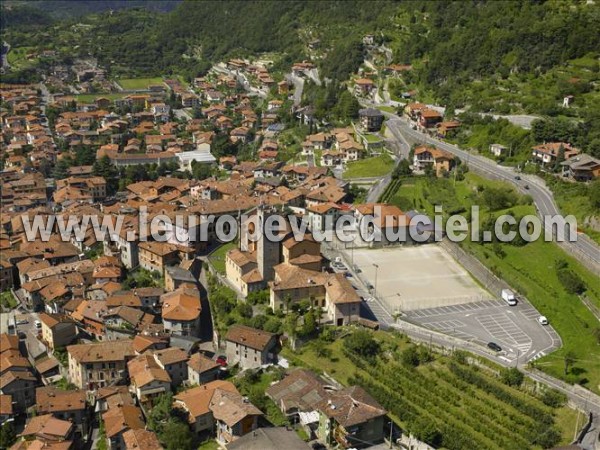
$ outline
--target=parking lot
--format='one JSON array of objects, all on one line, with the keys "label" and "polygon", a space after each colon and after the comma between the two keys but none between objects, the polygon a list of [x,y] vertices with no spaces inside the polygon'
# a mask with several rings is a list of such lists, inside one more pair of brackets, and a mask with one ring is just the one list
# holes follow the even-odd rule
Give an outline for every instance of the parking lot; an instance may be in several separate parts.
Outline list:
[{"label": "parking lot", "polygon": [[358,249],[353,252],[354,265],[360,268],[361,276],[369,280],[376,290],[378,298],[388,305],[390,310],[399,310],[404,312],[430,308],[464,304],[492,299],[490,294],[479,286],[467,271],[454,260],[444,249],[437,245],[412,246],[380,249]]},{"label": "parking lot", "polygon": [[491,300],[475,303],[449,306],[406,312],[405,319],[434,330],[485,346],[489,342],[496,342],[502,349],[498,356],[508,362],[522,363],[540,358],[556,349],[560,346],[560,339],[556,333],[550,325],[544,326],[538,322],[539,313],[530,305],[524,302],[510,308],[503,300]]}]

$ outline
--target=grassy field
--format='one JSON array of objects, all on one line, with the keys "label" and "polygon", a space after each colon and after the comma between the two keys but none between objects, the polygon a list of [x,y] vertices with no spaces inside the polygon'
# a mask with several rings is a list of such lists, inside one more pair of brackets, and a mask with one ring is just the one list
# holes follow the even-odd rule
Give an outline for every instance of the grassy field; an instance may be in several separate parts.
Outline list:
[{"label": "grassy field", "polygon": [[[380,343],[382,357],[373,360],[346,353],[344,349],[344,338],[338,338],[324,345],[314,341],[295,353],[287,348],[282,352],[292,365],[307,367],[319,373],[326,373],[345,385],[360,384],[384,406],[388,409],[392,418],[405,429],[415,432],[422,427],[423,421],[431,423],[442,436],[437,443],[446,448],[539,448],[531,442],[536,430],[542,429],[555,434],[555,441],[565,444],[571,440],[576,420],[576,412],[566,407],[551,408],[542,403],[537,394],[532,393],[534,385],[527,380],[520,388],[510,387],[502,383],[495,371],[495,367],[481,369],[457,359],[435,353],[428,353],[432,360],[413,367],[399,362],[408,348],[413,346],[406,337],[393,333],[375,332],[374,336]],[[427,351],[422,345],[417,351]],[[541,416],[550,421],[542,423]],[[476,446],[464,447],[468,443]]]},{"label": "grassy field", "polygon": [[160,84],[164,83],[162,77],[155,77],[153,78],[141,78],[125,79],[117,80],[118,84],[125,90],[143,90],[147,89],[149,85]]},{"label": "grassy field", "polygon": [[383,176],[392,170],[394,163],[392,158],[387,153],[383,153],[382,155],[348,163],[344,172],[343,176],[345,179],[378,177]]},{"label": "grassy field", "polygon": [[394,114],[397,112],[396,108],[389,106],[377,106],[377,110],[378,109],[382,111]]},{"label": "grassy field", "polygon": [[373,134],[368,133],[364,135],[367,142],[370,143],[376,143],[381,142],[382,139],[378,136]]},{"label": "grassy field", "polygon": [[[558,279],[556,267],[559,261],[566,261],[570,269],[584,281],[587,287],[586,295],[591,301],[600,306],[600,285],[597,278],[555,244],[539,241],[520,246],[503,243],[495,244],[489,243],[483,244],[465,241],[461,244],[493,271],[523,295],[527,297],[540,312],[548,317],[563,341],[563,348],[537,361],[536,366],[552,375],[572,383],[579,383],[596,392],[600,392],[600,346],[595,335],[600,327],[597,320],[576,295],[568,293]],[[483,187],[502,187],[502,182],[485,180],[468,172],[465,181],[457,182],[455,188],[452,183],[429,180],[422,177],[403,179],[400,187],[389,201],[404,210],[417,209],[432,215],[434,204],[442,204],[445,213],[467,209],[477,201],[477,191]],[[512,210],[516,217],[536,213],[533,206],[523,202],[508,209],[493,212],[494,217]],[[577,360],[566,375],[564,369],[566,355],[572,355]],[[485,218],[488,213],[483,210],[480,217]]]},{"label": "grassy field", "polygon": [[556,201],[562,214],[567,215],[574,215],[577,219],[578,227],[584,231],[590,237],[600,244],[600,232],[584,225],[584,222],[591,217],[600,217],[600,209],[594,208],[590,199],[589,186],[582,183],[571,183],[548,177],[547,182],[554,195]]},{"label": "grassy field", "polygon": [[10,291],[4,291],[0,293],[0,303],[4,308],[9,309],[14,309],[18,304],[17,300],[14,297]]},{"label": "grassy field", "polygon": [[209,255],[209,259],[215,268],[220,274],[225,275],[226,270],[225,265],[225,261],[226,253],[230,250],[236,248],[236,243],[232,242],[228,242],[230,243],[223,244]]},{"label": "grassy field", "polygon": [[85,103],[92,103],[98,98],[106,98],[112,101],[122,98],[127,94],[115,93],[97,93],[95,94],[80,94],[75,96],[78,102]]},{"label": "grassy field", "polygon": [[20,70],[32,66],[37,63],[38,58],[27,59],[26,55],[34,51],[35,47],[18,47],[16,48],[11,48],[7,56],[8,63],[15,69]]}]

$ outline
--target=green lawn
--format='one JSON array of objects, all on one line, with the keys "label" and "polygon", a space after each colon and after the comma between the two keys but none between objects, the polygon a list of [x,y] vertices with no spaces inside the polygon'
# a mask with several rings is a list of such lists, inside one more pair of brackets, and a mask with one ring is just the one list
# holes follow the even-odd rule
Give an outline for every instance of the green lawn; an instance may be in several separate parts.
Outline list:
[{"label": "green lawn", "polygon": [[81,103],[92,103],[98,98],[106,98],[112,101],[122,98],[127,94],[117,93],[97,93],[95,94],[80,94],[75,96],[77,101]]},{"label": "green lawn", "polygon": [[125,90],[143,90],[147,89],[149,85],[162,84],[163,82],[162,77],[156,77],[152,78],[139,78],[125,79],[117,80],[118,84]]},{"label": "green lawn", "polygon": [[382,111],[394,114],[397,112],[396,108],[389,106],[377,106],[377,110],[378,109]]},{"label": "green lawn", "polygon": [[343,175],[344,179],[361,178],[380,177],[385,175],[393,169],[394,163],[392,158],[386,153],[381,154],[383,155],[364,159],[348,163]]},{"label": "green lawn", "polygon": [[225,265],[226,253],[230,250],[236,248],[237,244],[233,242],[228,242],[230,243],[223,244],[209,255],[209,259],[215,268],[221,275],[225,275],[226,269]]},{"label": "green lawn", "polygon": [[368,133],[364,135],[367,142],[370,143],[376,143],[381,142],[382,139],[378,136],[373,134]]},{"label": "green lawn", "polygon": [[547,182],[554,195],[556,201],[562,214],[567,215],[574,215],[577,219],[578,227],[586,233],[591,238],[600,244],[600,231],[596,231],[583,223],[590,217],[600,217],[600,209],[593,207],[590,197],[590,186],[583,183],[573,183],[567,182],[554,178],[548,177]]},{"label": "green lawn", "polygon": [[8,309],[14,309],[18,304],[17,300],[14,298],[13,294],[9,291],[4,291],[0,293],[0,302],[2,306]]},{"label": "green lawn", "polygon": [[12,66],[13,69],[23,69],[33,65],[37,63],[38,58],[34,58],[30,60],[26,58],[26,55],[31,52],[34,51],[35,47],[19,47],[15,48],[11,48],[11,49],[7,56],[8,63]]},{"label": "green lawn", "polygon": [[[565,444],[571,440],[576,420],[576,412],[565,406],[554,409],[546,406],[532,394],[533,383],[526,380],[521,389],[508,386],[502,383],[491,364],[483,363],[481,368],[435,353],[431,354],[433,359],[414,367],[401,363],[403,351],[413,346],[406,337],[395,333],[375,332],[374,336],[380,343],[382,357],[372,360],[345,352],[343,335],[324,345],[324,349],[314,341],[295,352],[286,347],[282,354],[294,366],[306,367],[318,373],[326,373],[345,385],[357,384],[362,386],[388,410],[391,418],[406,430],[417,432],[426,421],[432,424],[443,437],[441,443],[444,448],[539,448],[530,443],[537,433],[529,434],[538,427],[555,434],[553,442]],[[466,446],[459,436],[465,437],[472,446]],[[426,351],[425,346],[420,346],[418,352]]]}]

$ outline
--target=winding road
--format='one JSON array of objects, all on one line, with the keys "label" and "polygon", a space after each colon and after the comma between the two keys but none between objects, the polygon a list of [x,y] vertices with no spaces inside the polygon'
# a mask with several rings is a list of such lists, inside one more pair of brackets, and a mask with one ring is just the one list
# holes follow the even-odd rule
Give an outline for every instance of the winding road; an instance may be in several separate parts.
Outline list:
[{"label": "winding road", "polygon": [[[517,174],[513,168],[500,166],[490,159],[477,155],[472,154],[454,145],[444,142],[412,129],[406,120],[394,114],[384,112],[388,117],[386,125],[395,138],[402,143],[409,141],[415,143],[432,144],[457,156],[473,170],[487,178],[500,180],[513,184],[520,192],[531,196],[540,217],[561,215],[560,211],[554,200],[552,193],[538,177],[521,174],[517,180]],[[600,275],[600,246],[584,234],[578,233],[575,240],[556,243],[568,252],[596,275]],[[543,221],[544,229],[556,236],[550,224]]]}]

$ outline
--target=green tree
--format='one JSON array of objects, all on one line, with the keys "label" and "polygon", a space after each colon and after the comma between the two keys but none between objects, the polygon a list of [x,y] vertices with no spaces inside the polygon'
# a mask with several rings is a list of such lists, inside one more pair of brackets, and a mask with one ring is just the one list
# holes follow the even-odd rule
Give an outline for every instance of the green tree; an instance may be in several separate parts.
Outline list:
[{"label": "green tree", "polygon": [[107,156],[105,156],[95,161],[93,165],[93,175],[102,177],[106,180],[107,186],[107,191],[110,195],[114,194],[117,190],[119,186],[119,175],[118,171]]},{"label": "green tree", "polygon": [[581,295],[586,291],[586,287],[585,283],[579,276],[579,275],[568,268],[564,268],[557,271],[557,276],[559,281],[567,292],[571,294]]},{"label": "green tree", "polygon": [[405,366],[412,367],[417,367],[420,363],[419,353],[417,347],[413,345],[411,345],[401,352],[401,361]]},{"label": "green tree", "polygon": [[302,335],[305,336],[311,336],[316,332],[317,328],[317,320],[315,310],[311,309],[303,316]]},{"label": "green tree", "polygon": [[568,351],[564,356],[564,375],[567,376],[571,367],[575,364],[576,360],[576,356],[575,355],[572,351]]},{"label": "green tree", "polygon": [[412,174],[412,172],[410,168],[410,162],[406,159],[402,159],[398,164],[394,170],[392,176],[394,178],[398,178],[402,176],[408,176]]},{"label": "green tree", "polygon": [[503,383],[509,386],[514,387],[520,387],[524,380],[524,374],[516,368],[508,368],[502,370],[500,376]]},{"label": "green tree", "polygon": [[159,436],[160,441],[162,442],[166,450],[172,450],[191,449],[194,441],[194,437],[188,425],[181,421],[172,418],[165,424]]},{"label": "green tree", "polygon": [[589,198],[591,203],[593,207],[599,210],[600,210],[600,178],[592,183],[591,184],[589,188]]},{"label": "green tree", "polygon": [[298,334],[298,320],[299,318],[297,313],[293,312],[292,313],[288,313],[285,319],[284,324],[284,329],[289,339],[291,348],[295,350],[296,341]]},{"label": "green tree", "polygon": [[63,158],[57,162],[52,173],[53,178],[57,180],[59,180],[64,179],[68,177],[68,170],[70,166],[70,165],[67,160]]},{"label": "green tree", "polygon": [[374,358],[380,353],[380,344],[374,338],[371,332],[364,330],[357,330],[345,339],[343,344],[344,348],[352,353],[354,353],[366,358]]},{"label": "green tree", "polygon": [[6,449],[12,446],[16,440],[16,434],[12,425],[10,422],[8,422],[0,426],[0,448],[4,448]]},{"label": "green tree", "polygon": [[562,406],[567,403],[568,398],[565,394],[555,389],[548,388],[544,389],[541,395],[541,399],[544,404],[553,408],[558,408]]}]

